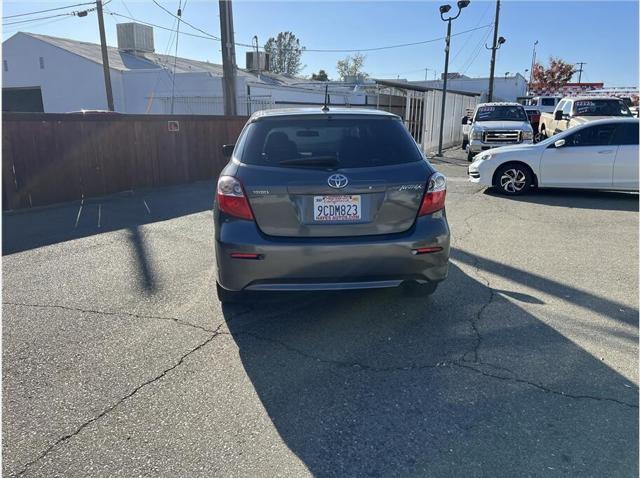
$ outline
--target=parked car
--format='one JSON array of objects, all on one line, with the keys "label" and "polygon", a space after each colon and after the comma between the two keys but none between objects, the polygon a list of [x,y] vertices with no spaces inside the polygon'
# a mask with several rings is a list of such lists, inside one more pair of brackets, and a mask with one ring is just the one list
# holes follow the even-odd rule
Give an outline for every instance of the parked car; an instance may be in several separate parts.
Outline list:
[{"label": "parked car", "polygon": [[[475,154],[493,148],[512,144],[533,143],[533,130],[523,106],[517,103],[495,102],[478,104],[475,109],[469,131],[469,141],[466,147],[468,162],[472,161]],[[463,125],[469,124],[466,117],[461,120]]]},{"label": "parked car", "polygon": [[624,102],[620,98],[593,96],[595,97],[585,97],[565,98],[559,102],[553,113],[542,113],[539,128],[540,141],[553,135],[577,125],[592,121],[609,117],[632,117],[632,114]]},{"label": "parked car", "polygon": [[543,187],[601,189],[638,191],[639,120],[634,118],[611,118],[587,123],[572,128],[534,145],[515,146],[499,148],[479,154],[468,169],[469,181],[495,188],[506,195],[517,195],[527,192],[532,186]]},{"label": "parked car", "polygon": [[408,290],[430,295],[447,275],[450,234],[445,211],[446,179],[429,164],[397,115],[381,111],[349,109],[310,109],[262,110],[251,116],[235,145],[226,145],[223,150],[231,159],[219,176],[214,210],[218,297],[223,302],[239,300],[243,291],[301,291],[392,287],[404,284]]}]

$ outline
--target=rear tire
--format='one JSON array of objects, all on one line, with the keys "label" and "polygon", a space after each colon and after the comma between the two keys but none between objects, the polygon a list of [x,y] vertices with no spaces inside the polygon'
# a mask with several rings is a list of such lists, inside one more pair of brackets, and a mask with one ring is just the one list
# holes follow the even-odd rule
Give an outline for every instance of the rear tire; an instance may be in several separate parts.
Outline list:
[{"label": "rear tire", "polygon": [[236,303],[240,302],[244,297],[245,294],[241,291],[231,291],[223,288],[220,284],[216,282],[217,293],[218,299],[222,304]]},{"label": "rear tire", "polygon": [[533,175],[529,167],[521,163],[513,163],[502,165],[496,172],[494,178],[494,186],[500,193],[513,196],[523,194],[529,191],[533,182]]},{"label": "rear tire", "polygon": [[436,290],[438,286],[438,282],[417,283],[419,282],[410,281],[412,282],[404,282],[402,285],[402,289],[404,294],[411,297],[426,297],[433,294]]},{"label": "rear tire", "polygon": [[543,141],[543,140],[547,139],[547,137],[545,129],[541,129],[543,130],[540,130],[537,136],[537,142]]}]

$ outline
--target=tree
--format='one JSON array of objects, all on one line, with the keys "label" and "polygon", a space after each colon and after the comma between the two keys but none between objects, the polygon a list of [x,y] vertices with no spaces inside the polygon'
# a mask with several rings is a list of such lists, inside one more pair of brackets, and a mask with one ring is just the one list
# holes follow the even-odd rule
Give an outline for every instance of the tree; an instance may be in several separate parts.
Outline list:
[{"label": "tree", "polygon": [[329,79],[327,74],[324,69],[320,69],[316,75],[316,73],[312,73],[311,78],[312,80],[319,81],[328,81]]},{"label": "tree", "polygon": [[298,74],[304,67],[301,63],[301,57],[304,47],[300,45],[299,39],[291,32],[279,32],[276,38],[270,37],[264,45],[264,51],[270,55],[270,71],[294,76]]},{"label": "tree", "polygon": [[534,64],[532,78],[532,82],[537,89],[556,89],[561,87],[570,81],[576,70],[574,65],[567,63],[561,59],[552,57],[549,58],[549,66],[546,68],[542,65],[538,63]]},{"label": "tree", "polygon": [[343,59],[338,61],[336,67],[339,76],[343,81],[349,76],[355,76],[359,75],[366,78],[369,75],[362,70],[366,57],[360,53],[356,53],[356,54],[352,56],[348,56]]}]

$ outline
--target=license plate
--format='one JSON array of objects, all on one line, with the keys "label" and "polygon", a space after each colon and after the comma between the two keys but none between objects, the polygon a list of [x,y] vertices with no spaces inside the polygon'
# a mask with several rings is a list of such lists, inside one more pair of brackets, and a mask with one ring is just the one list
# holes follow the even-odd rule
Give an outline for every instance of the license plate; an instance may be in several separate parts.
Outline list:
[{"label": "license plate", "polygon": [[356,221],[361,219],[361,195],[331,195],[329,196],[314,196],[314,221],[319,221],[323,222],[330,221]]}]

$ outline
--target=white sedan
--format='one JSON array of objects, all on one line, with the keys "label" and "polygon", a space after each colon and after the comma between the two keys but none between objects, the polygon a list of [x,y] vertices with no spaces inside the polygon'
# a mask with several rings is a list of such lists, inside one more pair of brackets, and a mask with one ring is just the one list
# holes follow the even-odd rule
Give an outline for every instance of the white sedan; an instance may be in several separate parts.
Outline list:
[{"label": "white sedan", "polygon": [[536,144],[530,145],[516,145],[497,148],[480,153],[468,169],[469,181],[495,188],[504,194],[513,195],[521,194],[529,190],[532,186],[546,187],[637,191],[639,187],[638,181],[639,147],[639,120],[635,118],[617,118],[593,121],[564,131]]}]

